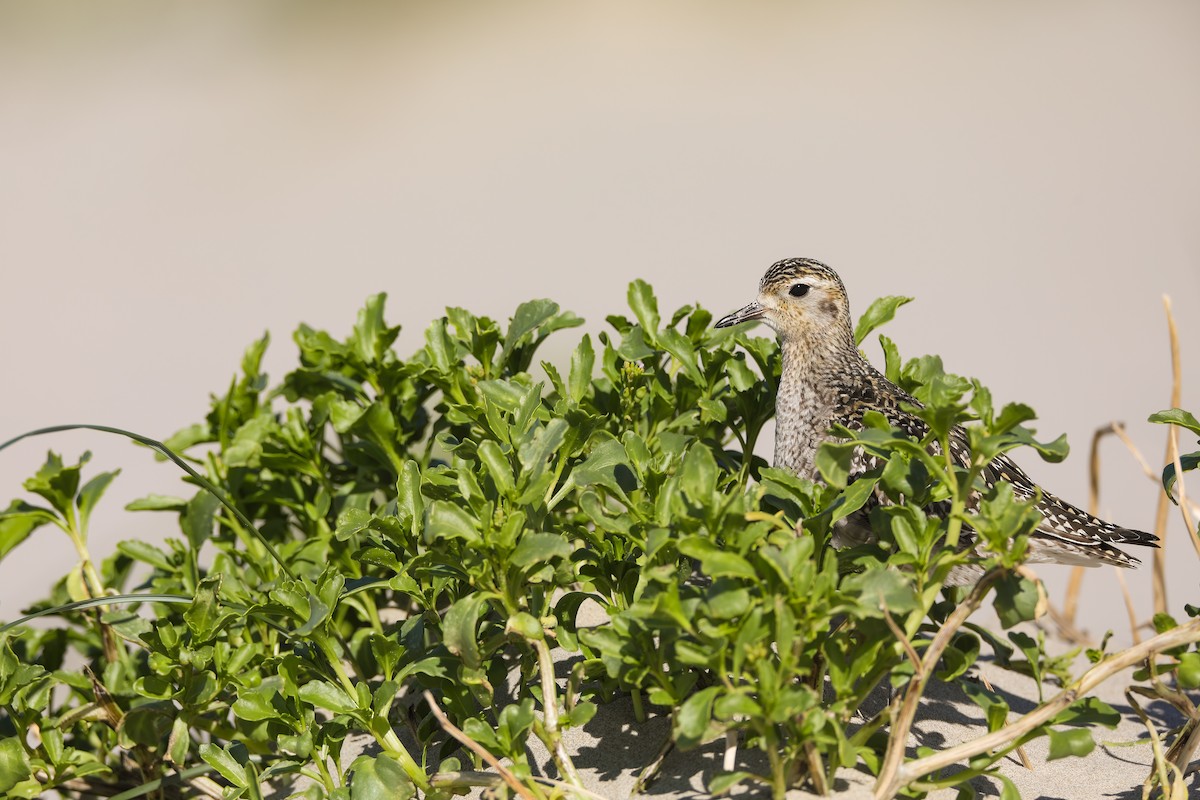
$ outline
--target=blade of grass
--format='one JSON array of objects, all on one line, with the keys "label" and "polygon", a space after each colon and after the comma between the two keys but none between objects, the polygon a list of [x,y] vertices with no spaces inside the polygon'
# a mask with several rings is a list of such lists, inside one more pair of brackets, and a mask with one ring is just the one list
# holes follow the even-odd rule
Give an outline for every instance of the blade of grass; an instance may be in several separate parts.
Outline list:
[{"label": "blade of grass", "polygon": [[205,489],[214,495],[260,542],[288,577],[294,580],[296,576],[263,534],[258,529],[229,499],[227,495],[214,484],[195,470],[180,457],[161,442],[133,432],[113,427],[93,424],[67,424],[33,430],[19,435],[0,444],[0,452],[18,442],[31,437],[66,431],[84,429],[121,435],[155,450],[176,464]]},{"label": "blade of grass", "polygon": [[180,595],[162,594],[125,594],[89,599],[40,610],[0,626],[0,634],[40,617],[55,615],[107,605],[150,602],[189,604],[193,601],[192,597]]}]

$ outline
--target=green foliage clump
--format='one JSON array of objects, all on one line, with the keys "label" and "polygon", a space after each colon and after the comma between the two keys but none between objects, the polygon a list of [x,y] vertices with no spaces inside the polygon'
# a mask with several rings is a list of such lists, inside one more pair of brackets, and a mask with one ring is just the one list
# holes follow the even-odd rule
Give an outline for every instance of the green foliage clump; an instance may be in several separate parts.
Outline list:
[{"label": "green foliage clump", "polygon": [[[650,288],[638,280],[628,290],[633,317],[609,316],[611,333],[581,337],[565,371],[534,359],[547,336],[582,322],[545,299],[521,305],[507,326],[454,307],[425,331],[425,345],[405,361],[391,349],[400,329],[384,323],[382,294],[370,298],[345,341],[301,325],[295,336],[300,364],[274,387],[261,369],[267,337],[248,348],[240,372],[204,420],[156,446],[189,470],[190,497],[147,497],[128,508],[177,515],[181,534],[160,546],[129,540],[97,566],[87,552],[87,517],[115,472],[82,483],[82,462],[68,467],[54,454],[26,487],[48,505],[14,502],[0,520],[0,557],[44,525],[58,526],[75,541],[81,561],[36,609],[58,613],[57,627],[0,632],[0,791],[23,798],[97,784],[157,791],[206,771],[227,785],[226,797],[259,797],[268,781],[305,776],[304,797],[444,797],[467,790],[471,771],[494,767],[479,751],[506,762],[495,782],[531,797],[570,791],[579,781],[561,732],[588,723],[599,704],[628,692],[638,712],[669,714],[674,743],[686,749],[733,730],[767,755],[768,771],[721,773],[708,787],[716,794],[745,779],[769,785],[777,797],[793,785],[827,786],[842,767],[895,776],[914,706],[929,679],[959,680],[986,646],[1015,670],[1067,679],[1065,662],[1044,656],[1040,641],[1018,631],[1002,637],[966,621],[991,589],[1005,627],[1034,617],[1038,589],[1016,573],[1037,515],[1004,485],[979,493],[982,466],[999,454],[1023,445],[1061,459],[1065,445],[1037,443],[1024,425],[1034,415],[1025,405],[996,408],[983,386],[947,373],[935,356],[902,362],[892,342],[881,337],[889,376],[921,399],[928,436],[913,442],[876,415],[820,452],[818,485],[769,466],[753,453],[772,413],[780,358],[775,341],[712,328],[708,311],[688,306],[663,319]],[[1052,756],[1084,753],[1093,746],[1087,724],[1112,721],[1111,708],[1081,699],[1020,737],[945,771],[915,773],[898,787],[914,795],[991,774],[1002,755],[1034,735],[1050,735]],[[867,506],[878,541],[840,552],[828,546],[833,525]],[[964,682],[994,732],[1005,725],[1009,708],[998,695]],[[953,425],[966,424],[974,460],[964,469],[944,457]],[[526,754],[532,736],[554,756],[559,779],[537,778]],[[368,733],[379,746],[343,770],[340,755],[351,732]],[[880,456],[882,468],[850,483],[848,465],[858,447]],[[943,588],[948,575],[971,562],[983,577],[971,592]],[[896,688],[894,700],[866,719],[859,711],[881,680]],[[856,333],[860,341],[901,303],[892,298],[869,310]],[[553,648],[575,655],[567,681],[554,677]],[[979,534],[980,551],[959,547],[964,524]],[[585,603],[604,612],[599,624],[580,623]],[[1189,654],[1180,673],[1200,674]]]}]

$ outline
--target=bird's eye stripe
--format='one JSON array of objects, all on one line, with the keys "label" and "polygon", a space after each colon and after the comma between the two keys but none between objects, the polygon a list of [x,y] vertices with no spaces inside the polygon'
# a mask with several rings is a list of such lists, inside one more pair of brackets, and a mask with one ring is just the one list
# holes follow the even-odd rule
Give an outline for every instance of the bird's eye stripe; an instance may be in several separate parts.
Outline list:
[{"label": "bird's eye stripe", "polygon": [[806,284],[799,283],[792,286],[788,293],[794,297],[801,297],[808,293],[810,287]]}]

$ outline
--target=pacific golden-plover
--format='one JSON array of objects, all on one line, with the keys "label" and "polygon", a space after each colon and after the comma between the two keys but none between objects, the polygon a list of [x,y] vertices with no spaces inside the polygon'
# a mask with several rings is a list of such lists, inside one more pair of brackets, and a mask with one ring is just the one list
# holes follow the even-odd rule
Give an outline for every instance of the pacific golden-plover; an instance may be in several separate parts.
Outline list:
[{"label": "pacific golden-plover", "polygon": [[[903,408],[921,404],[875,369],[862,355],[854,342],[847,294],[839,276],[828,266],[812,259],[794,258],[776,262],[760,279],[758,299],[714,323],[719,328],[760,320],[775,330],[781,343],[782,367],[776,403],[775,465],[811,480],[820,480],[814,461],[819,445],[834,438],[830,429],[837,424],[852,430],[863,428],[863,414],[870,409],[882,413],[893,426],[918,439],[928,430],[923,421]],[[1109,524],[1042,490],[1005,454],[990,461],[981,478],[988,487],[1006,480],[1019,500],[1035,499],[1043,521],[1029,538],[1029,561],[1091,566],[1109,564],[1132,568],[1140,561],[1113,546],[1119,544],[1157,546],[1155,535]],[[834,533],[834,546],[847,546],[872,539],[865,513],[858,513],[843,521]],[[951,455],[958,464],[968,466],[970,457],[965,430],[956,427],[950,438]],[[851,469],[851,479],[874,466],[873,459],[860,454]]]}]

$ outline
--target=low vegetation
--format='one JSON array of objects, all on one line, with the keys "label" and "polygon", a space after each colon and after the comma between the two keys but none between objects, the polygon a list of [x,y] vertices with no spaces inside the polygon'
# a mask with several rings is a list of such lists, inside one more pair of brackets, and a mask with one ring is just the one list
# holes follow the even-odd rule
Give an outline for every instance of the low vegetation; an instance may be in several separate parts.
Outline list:
[{"label": "low vegetation", "polygon": [[[1050,758],[1083,755],[1093,749],[1092,727],[1116,723],[1118,712],[1086,693],[1102,680],[1136,666],[1144,692],[1174,702],[1191,722],[1164,740],[1155,781],[1173,792],[1197,745],[1200,621],[1157,616],[1158,635],[1123,653],[1088,652],[1095,665],[1080,677],[1070,675],[1070,658],[1047,656],[1040,636],[982,628],[971,614],[990,603],[1006,629],[1036,616],[1042,594],[1020,568],[1036,513],[1004,484],[968,504],[985,462],[1016,447],[1061,460],[1066,444],[1035,440],[1026,405],[996,407],[983,385],[946,373],[936,356],[905,361],[882,335],[887,374],[926,404],[927,440],[908,440],[879,417],[820,453],[821,485],[771,468],[753,452],[772,413],[779,358],[775,341],[712,328],[708,311],[688,306],[662,319],[649,286],[635,281],[628,294],[633,317],[610,316],[610,333],[581,338],[564,370],[535,358],[546,337],[582,322],[547,300],[522,304],[506,326],[455,307],[425,330],[425,346],[404,360],[392,349],[399,330],[384,323],[384,296],[371,297],[344,341],[302,325],[295,333],[300,363],[275,386],[260,369],[267,337],[248,348],[239,374],[203,420],[161,443],[129,433],[185,470],[182,497],[148,496],[128,509],[177,517],[179,533],[162,545],[126,540],[102,560],[88,550],[88,518],[115,475],[51,454],[25,487],[39,502],[14,501],[0,517],[0,555],[57,527],[75,543],[80,560],[31,611],[50,624],[8,623],[0,633],[0,791],[12,797],[67,795],[259,797],[293,780],[306,798],[443,798],[484,783],[526,798],[587,795],[562,736],[617,695],[630,695],[638,715],[669,715],[674,746],[689,749],[729,731],[767,756],[764,773],[724,772],[708,786],[717,795],[744,781],[763,783],[778,797],[795,785],[826,792],[840,769],[876,774],[876,797],[913,796],[991,775],[1007,798],[1017,795],[996,762],[1033,737],[1049,737]],[[958,682],[987,718],[978,740],[941,752],[905,750],[920,698],[931,680]],[[1013,720],[1002,697],[963,677],[981,655],[1062,688],[1031,712]],[[892,501],[870,512],[879,542],[839,552],[829,546],[830,528],[880,491]],[[943,586],[951,570],[976,557],[956,546],[968,524],[987,547],[980,582],[966,589]],[[932,454],[955,424],[968,424],[974,460],[967,470]],[[847,485],[849,459],[859,446],[881,456],[886,467]],[[890,297],[873,304],[856,331],[860,342],[904,301]],[[526,759],[530,736],[552,753],[557,777],[538,777]],[[342,746],[353,731],[370,735],[379,746],[343,768]],[[891,684],[891,702],[869,717],[859,711],[880,682]],[[1174,463],[1164,481],[1177,492],[1200,453]],[[1176,408],[1157,419],[1200,435],[1195,418]],[[604,609],[606,624],[580,627],[578,610],[587,602]],[[555,679],[553,650],[570,655],[570,679]],[[943,519],[924,513],[932,502],[951,508]]]}]

